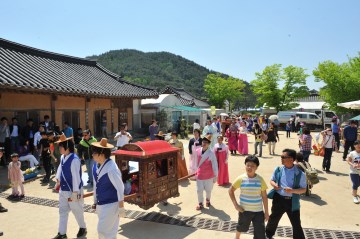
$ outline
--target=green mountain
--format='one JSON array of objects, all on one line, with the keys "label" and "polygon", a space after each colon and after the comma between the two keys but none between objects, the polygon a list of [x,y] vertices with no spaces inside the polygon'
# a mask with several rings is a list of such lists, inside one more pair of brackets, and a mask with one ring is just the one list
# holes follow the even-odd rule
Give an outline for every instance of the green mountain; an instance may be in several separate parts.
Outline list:
[{"label": "green mountain", "polygon": [[[124,79],[141,85],[153,87],[160,90],[169,85],[173,87],[182,88],[199,98],[205,98],[206,94],[203,89],[204,81],[206,77],[209,73],[217,73],[208,69],[180,56],[166,52],[150,52],[146,53],[136,50],[125,49],[123,50],[114,50],[98,55],[89,56],[87,59],[96,60],[107,69],[123,77]],[[227,76],[226,74],[222,74],[223,76]],[[252,95],[252,91],[248,92]]]}]

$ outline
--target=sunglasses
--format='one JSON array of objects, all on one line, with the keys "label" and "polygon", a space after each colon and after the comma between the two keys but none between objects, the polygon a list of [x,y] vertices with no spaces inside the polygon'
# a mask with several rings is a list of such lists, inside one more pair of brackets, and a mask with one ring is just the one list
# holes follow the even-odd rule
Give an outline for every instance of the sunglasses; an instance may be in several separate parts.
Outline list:
[{"label": "sunglasses", "polygon": [[292,158],[289,156],[281,156],[281,159]]},{"label": "sunglasses", "polygon": [[83,138],[84,137],[88,136],[88,134],[83,134]]}]

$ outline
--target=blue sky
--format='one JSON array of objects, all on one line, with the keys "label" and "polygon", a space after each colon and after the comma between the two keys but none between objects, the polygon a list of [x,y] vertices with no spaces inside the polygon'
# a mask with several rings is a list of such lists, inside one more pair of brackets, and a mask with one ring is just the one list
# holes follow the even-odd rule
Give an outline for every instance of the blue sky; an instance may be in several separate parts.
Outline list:
[{"label": "blue sky", "polygon": [[[338,62],[346,62],[349,56],[356,56],[360,50],[360,1],[356,0],[339,1],[327,0],[306,0],[292,1],[288,0],[256,1],[231,0],[225,1],[196,0],[168,1],[152,0],[135,1],[107,0],[99,1],[65,0],[59,1],[39,0],[35,1],[1,0],[0,5],[0,37],[37,48],[74,56],[83,57],[117,49],[135,49],[147,52],[152,51],[167,51],[184,57],[210,69],[221,72],[249,81],[254,79],[255,72],[261,72],[265,66],[274,64],[293,65],[307,68],[309,75],[319,62],[330,60]],[[322,84],[314,83],[311,76],[308,80],[308,87],[317,89]]]}]

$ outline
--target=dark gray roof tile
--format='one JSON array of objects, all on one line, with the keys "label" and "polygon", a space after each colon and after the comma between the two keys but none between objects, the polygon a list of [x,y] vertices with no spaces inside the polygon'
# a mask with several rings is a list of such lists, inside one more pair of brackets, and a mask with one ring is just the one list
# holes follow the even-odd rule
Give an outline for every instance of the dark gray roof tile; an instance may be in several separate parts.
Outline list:
[{"label": "dark gray roof tile", "polygon": [[8,41],[0,38],[0,86],[4,88],[24,90],[36,92],[37,91],[50,93],[71,94],[102,97],[121,98],[125,97],[136,98],[144,98],[157,97],[158,93],[154,89],[142,86],[123,80],[117,75],[111,72],[96,62],[74,57],[53,53],[33,48]]}]

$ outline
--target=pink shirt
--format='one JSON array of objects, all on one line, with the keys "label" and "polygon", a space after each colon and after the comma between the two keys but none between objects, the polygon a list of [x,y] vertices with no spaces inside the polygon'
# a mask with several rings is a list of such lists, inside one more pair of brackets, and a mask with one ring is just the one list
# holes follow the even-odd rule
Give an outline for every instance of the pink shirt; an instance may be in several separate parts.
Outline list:
[{"label": "pink shirt", "polygon": [[20,168],[21,166],[21,162],[17,161],[18,162],[11,162],[8,167],[8,178],[12,183],[15,182],[23,182],[24,180],[24,178],[22,172]]},{"label": "pink shirt", "polygon": [[203,161],[203,163],[199,166],[201,167],[197,167],[196,176],[197,174],[197,179],[202,180],[207,180],[218,176],[218,166],[216,156],[209,148],[204,154],[206,158],[204,162],[202,159],[202,148],[201,148],[197,150],[198,159],[197,162],[197,166],[199,165],[201,161]]}]

